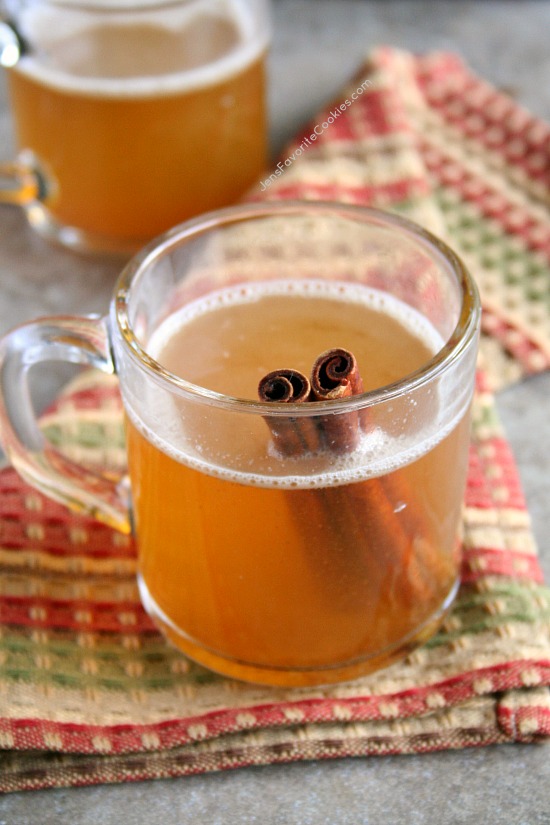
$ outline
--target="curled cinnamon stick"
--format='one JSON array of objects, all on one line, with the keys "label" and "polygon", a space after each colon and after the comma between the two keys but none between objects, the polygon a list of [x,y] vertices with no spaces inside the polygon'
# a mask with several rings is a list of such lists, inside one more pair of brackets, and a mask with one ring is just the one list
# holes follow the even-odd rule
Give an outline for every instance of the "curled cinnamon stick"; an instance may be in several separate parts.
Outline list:
[{"label": "curled cinnamon stick", "polygon": [[[413,493],[404,487],[402,480],[390,475],[361,481],[340,487],[318,489],[313,492],[324,512],[324,535],[328,546],[337,545],[345,534],[347,547],[354,548],[354,560],[341,558],[345,568],[353,568],[359,577],[378,593],[379,609],[401,612],[401,619],[406,626],[409,613],[412,620],[419,604],[432,602],[442,584],[452,576],[451,563],[436,548],[432,549],[422,516],[415,511]],[[347,350],[336,348],[320,354],[313,365],[310,389],[306,377],[292,370],[282,370],[268,375],[260,383],[260,399],[266,401],[298,402],[343,399],[363,392],[363,384],[355,357]],[[283,455],[297,456],[320,449],[337,454],[353,451],[360,439],[362,430],[368,427],[368,412],[347,411],[308,418],[270,418],[268,423],[279,452]],[[401,515],[396,519],[397,505],[405,505]],[[359,552],[361,548],[371,548],[366,554]],[[333,565],[341,555],[334,553]]]},{"label": "curled cinnamon stick", "polygon": [[[363,385],[356,359],[352,353],[342,348],[334,348],[321,354],[314,363],[311,375],[311,394],[313,399],[319,401],[340,399],[363,393]],[[340,453],[349,452],[357,446],[361,431],[359,415],[356,411],[324,416],[317,421],[321,431],[324,445],[335,452]]]},{"label": "curled cinnamon stick", "polygon": [[[393,474],[387,474],[358,485],[349,485],[347,499],[341,498],[339,504],[344,511],[347,507],[350,518],[355,513],[355,526],[364,536],[371,535],[379,546],[387,548],[390,532],[393,555],[400,567],[409,569],[411,579],[415,579],[415,595],[419,596],[421,589],[426,597],[448,563],[426,538],[426,526],[413,505],[414,496],[402,479]],[[350,397],[365,391],[355,356],[347,350],[336,348],[319,355],[313,366],[311,381],[311,398],[318,400],[325,400]],[[369,409],[360,411],[324,417],[320,424],[326,446],[340,453],[352,450],[357,446],[362,429],[369,430]],[[395,518],[395,506],[402,507],[399,518]]]},{"label": "curled cinnamon stick", "polygon": [[[329,400],[354,396],[364,391],[362,379],[356,359],[350,351],[340,348],[334,348],[323,353],[317,358],[312,368],[311,385],[311,397],[317,400]],[[346,452],[356,447],[360,437],[361,429],[368,430],[369,409],[358,412],[336,415],[322,420],[321,425],[324,432],[326,446],[339,452]],[[381,484],[388,499],[394,504],[402,501],[406,503],[410,500],[410,491],[403,490],[403,484],[389,474],[379,477],[378,483]],[[410,511],[415,508],[406,507],[402,514],[401,519],[409,535],[418,537],[423,534],[423,524],[416,513]]]},{"label": "curled cinnamon stick", "polygon": [[333,348],[321,354],[313,364],[311,383],[314,396],[317,400],[331,400],[359,394],[363,392],[363,384],[356,359],[350,351],[340,348]]},{"label": "curled cinnamon stick", "polygon": [[[283,416],[270,416],[266,420],[271,431],[274,443],[279,453],[283,456],[290,457],[316,451],[320,445],[319,433],[314,422],[309,417]],[[291,369],[283,369],[273,371],[264,376],[259,383],[258,394],[260,401],[296,404],[300,404],[310,399],[311,387],[308,378],[298,371]]]}]

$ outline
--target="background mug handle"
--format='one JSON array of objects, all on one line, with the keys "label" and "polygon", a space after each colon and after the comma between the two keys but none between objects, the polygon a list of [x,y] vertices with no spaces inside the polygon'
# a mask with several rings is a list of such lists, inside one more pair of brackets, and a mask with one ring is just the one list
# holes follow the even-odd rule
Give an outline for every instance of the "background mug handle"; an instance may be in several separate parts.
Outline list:
[{"label": "background mug handle", "polygon": [[23,206],[38,201],[42,201],[46,198],[48,189],[45,178],[33,161],[31,153],[23,151],[17,160],[0,163],[0,202]]},{"label": "background mug handle", "polygon": [[0,343],[0,441],[9,459],[19,474],[30,484],[49,497],[64,504],[74,511],[83,512],[125,533],[131,532],[128,495],[125,487],[109,478],[80,466],[66,457],[50,444],[39,429],[30,395],[28,373],[31,366],[47,361],[63,361],[91,366],[110,374],[117,372],[110,350],[109,335],[106,319],[97,316],[42,318],[15,328]]},{"label": "background mug handle", "polygon": [[[46,180],[30,151],[23,151],[16,160],[0,163],[0,202],[15,204],[22,206],[38,200],[44,200],[48,189]],[[0,66],[9,69],[14,67],[18,62],[21,56],[28,51],[27,45],[13,22],[5,19],[0,19]]]}]

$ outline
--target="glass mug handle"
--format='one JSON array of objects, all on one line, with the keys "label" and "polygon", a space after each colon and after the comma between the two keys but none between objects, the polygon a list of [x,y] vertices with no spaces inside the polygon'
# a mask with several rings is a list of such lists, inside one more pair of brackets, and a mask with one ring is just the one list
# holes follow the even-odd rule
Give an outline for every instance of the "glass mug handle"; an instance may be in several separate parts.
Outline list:
[{"label": "glass mug handle", "polygon": [[45,192],[45,183],[40,173],[27,158],[27,153],[22,153],[16,161],[0,163],[0,202],[14,204],[22,206],[44,198]]},{"label": "glass mug handle", "polygon": [[[23,152],[16,160],[0,163],[0,202],[14,204],[22,206],[44,198],[46,193],[45,179],[37,167],[30,152]],[[22,54],[27,51],[26,44],[14,25],[10,21],[0,19],[0,67],[9,68],[15,66]]]},{"label": "glass mug handle", "polygon": [[122,485],[105,476],[79,466],[53,447],[39,430],[29,391],[28,372],[30,367],[45,361],[63,361],[91,366],[110,374],[116,372],[110,350],[109,335],[106,320],[97,316],[78,318],[74,317],[44,318],[25,324],[15,329],[0,342],[0,436],[6,454],[17,471],[26,481],[49,497],[61,502],[74,511],[83,512],[125,533],[129,533],[131,529],[128,500]]}]

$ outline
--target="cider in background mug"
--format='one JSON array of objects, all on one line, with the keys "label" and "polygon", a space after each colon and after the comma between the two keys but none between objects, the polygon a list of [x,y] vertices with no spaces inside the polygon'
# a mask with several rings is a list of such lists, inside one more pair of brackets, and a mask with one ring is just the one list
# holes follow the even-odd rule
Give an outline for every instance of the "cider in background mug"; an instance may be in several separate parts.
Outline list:
[{"label": "cider in background mug", "polygon": [[[199,663],[232,677],[274,685],[314,685],[353,679],[403,656],[434,633],[452,602],[459,582],[461,512],[467,465],[470,403],[473,391],[480,312],[476,288],[459,259],[437,239],[408,222],[370,209],[332,204],[280,203],[238,206],[196,218],[152,242],[127,265],[116,286],[109,318],[49,318],[21,326],[0,342],[0,437],[15,468],[43,492],[128,532],[131,528],[125,487],[71,463],[42,438],[34,420],[27,385],[28,367],[52,359],[68,359],[118,374],[126,418],[128,462],[138,554],[138,578],[143,605],[169,639]],[[258,383],[267,372],[287,367],[307,373],[317,354],[336,346],[354,351],[366,391],[342,399],[288,404],[258,398]],[[305,442],[296,450],[296,435],[333,434],[323,446]]]},{"label": "cider in background mug", "polygon": [[144,0],[132,3],[119,0],[4,0],[4,21],[0,23],[0,61],[6,68],[19,155],[15,162],[0,168],[8,182],[0,193],[0,200],[22,204],[33,227],[44,235],[75,248],[126,253],[135,251],[151,238],[190,217],[234,202],[252,185],[265,167],[267,151],[265,92],[265,63],[269,34],[267,0]]}]

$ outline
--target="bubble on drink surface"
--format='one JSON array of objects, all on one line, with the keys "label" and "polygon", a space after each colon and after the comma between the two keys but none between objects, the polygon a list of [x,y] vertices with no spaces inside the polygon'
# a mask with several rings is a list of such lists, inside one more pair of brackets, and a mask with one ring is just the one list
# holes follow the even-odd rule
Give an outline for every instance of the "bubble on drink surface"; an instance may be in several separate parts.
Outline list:
[{"label": "bubble on drink surface", "polygon": [[336,300],[344,304],[364,305],[368,309],[382,312],[396,321],[411,334],[420,339],[432,353],[436,353],[443,345],[443,339],[427,318],[410,306],[397,298],[375,288],[360,284],[351,284],[334,281],[312,279],[302,280],[279,280],[275,279],[216,290],[187,304],[164,320],[160,326],[156,329],[147,345],[147,351],[153,358],[158,359],[167,342],[183,327],[199,317],[223,308],[257,302],[269,296],[295,296]]},{"label": "bubble on drink surface", "polygon": [[281,474],[281,462],[265,467],[266,473],[251,472],[226,466],[202,458],[196,444],[182,444],[181,438],[168,441],[141,421],[131,409],[127,409],[128,415],[136,429],[156,448],[170,458],[202,473],[242,485],[290,491],[295,490],[314,490],[351,484],[386,475],[414,462],[432,450],[458,426],[464,414],[464,409],[443,427],[438,427],[431,431],[428,437],[421,439],[415,434],[406,439],[396,439],[381,431],[376,436],[376,446],[371,434],[364,434],[357,449],[347,455],[334,456],[330,468],[307,474],[292,473],[292,461],[284,460],[285,474]]},{"label": "bubble on drink surface", "polygon": [[[433,388],[438,404],[433,408],[436,413],[422,420],[422,426],[414,432],[386,432],[379,427],[362,434],[358,447],[348,454],[325,456],[325,460],[315,460],[315,455],[305,455],[295,460],[279,456],[269,446],[268,430],[265,426],[264,454],[254,453],[254,464],[247,444],[243,451],[233,438],[233,445],[239,448],[227,456],[220,456],[210,442],[209,429],[205,429],[199,436],[186,430],[178,410],[178,400],[168,391],[164,393],[166,410],[162,416],[149,416],[146,409],[128,412],[136,427],[156,447],[170,457],[203,473],[240,484],[285,490],[316,489],[353,483],[392,472],[422,457],[451,433],[465,415],[469,402],[468,393],[448,398],[444,388],[445,400],[437,387]],[[162,322],[147,345],[148,354],[162,363],[163,350],[172,337],[196,318],[234,305],[259,301],[269,295],[285,295],[327,298],[362,304],[391,316],[422,341],[431,352],[436,352],[442,345],[442,339],[427,319],[404,303],[375,289],[363,285],[321,280],[273,280],[239,285],[213,292],[194,301],[176,311]],[[171,417],[178,420],[177,428],[163,426]],[[258,424],[264,428],[259,414],[253,414]]]},{"label": "bubble on drink surface", "polygon": [[36,82],[61,91],[101,97],[140,97],[191,92],[225,82],[243,71],[263,54],[268,46],[265,26],[257,25],[243,0],[219,0],[215,4],[204,2],[166,4],[151,2],[135,6],[122,2],[101,17],[101,5],[96,10],[82,5],[30,4],[21,11],[20,30],[31,47],[17,65],[17,71],[30,77]]},{"label": "bubble on drink surface", "polygon": [[[458,411],[443,404],[438,404],[439,414],[432,418],[420,432],[389,433],[375,426],[368,432],[362,433],[357,447],[348,454],[312,454],[306,454],[296,458],[281,458],[265,430],[264,457],[252,464],[250,454],[235,453],[230,456],[212,458],[212,450],[208,447],[209,430],[204,431],[204,443],[200,444],[195,434],[191,436],[180,423],[179,430],[162,425],[172,417],[180,421],[176,400],[167,392],[163,403],[166,408],[163,414],[146,416],[149,424],[144,424],[140,412],[128,412],[137,429],[156,447],[170,457],[203,473],[241,484],[287,490],[319,489],[362,481],[391,472],[416,460],[431,450],[457,426],[465,412],[464,405]],[[394,298],[367,286],[325,281],[279,281],[273,280],[216,291],[185,306],[164,320],[150,340],[147,349],[152,357],[161,361],[164,348],[173,336],[184,326],[200,316],[235,304],[252,303],[271,295],[297,295],[336,299],[346,303],[359,302],[391,315],[426,344],[432,352],[442,346],[441,338],[430,323],[416,311]]]}]

